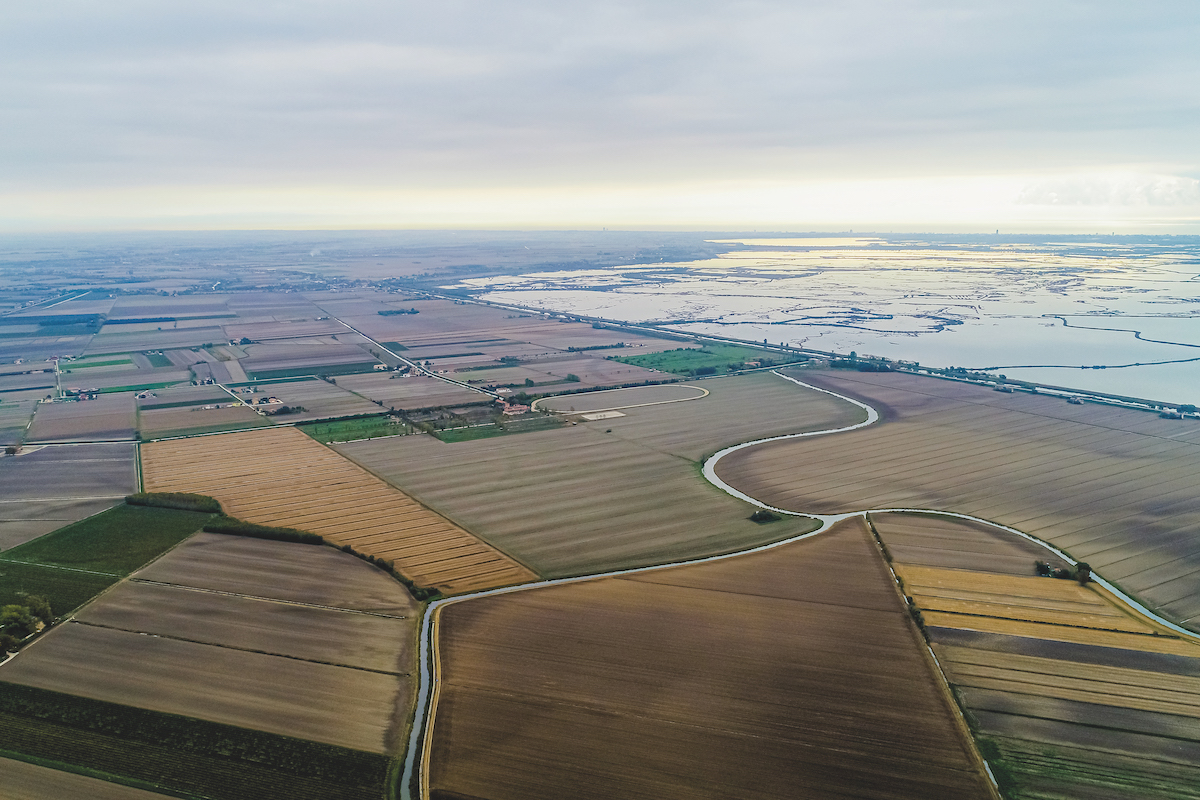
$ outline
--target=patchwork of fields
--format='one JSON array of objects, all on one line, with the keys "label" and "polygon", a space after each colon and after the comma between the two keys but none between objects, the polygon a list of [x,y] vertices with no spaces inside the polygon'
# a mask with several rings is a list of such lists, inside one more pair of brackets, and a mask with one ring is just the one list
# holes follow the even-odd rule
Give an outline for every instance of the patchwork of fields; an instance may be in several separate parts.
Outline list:
[{"label": "patchwork of fields", "polygon": [[[969,716],[977,738],[1010,800],[1052,797],[1083,800],[1102,797],[1175,798],[1193,796],[1200,781],[1200,645],[1133,613],[1094,584],[1032,576],[1034,560],[1044,558],[1026,541],[994,529],[953,520],[898,514],[872,515],[875,529],[888,549],[905,592],[918,607],[940,663]],[[920,538],[925,530],[952,551],[975,551],[973,569],[947,568],[943,549],[918,549],[905,544]]]},{"label": "patchwork of fields", "polygon": [[416,604],[403,586],[358,558],[326,548],[200,533],[80,612],[71,622],[58,626],[0,669],[0,680],[377,753],[394,753],[401,745],[412,703]]},{"label": "patchwork of fields", "polygon": [[136,429],[136,410],[133,392],[102,395],[96,399],[83,402],[39,403],[28,432],[27,441],[35,443],[110,440],[132,440]]},{"label": "patchwork of fields", "polygon": [[419,585],[437,587],[452,593],[527,581],[535,577],[530,570],[368,472],[291,427],[150,443],[141,448],[146,490],[196,492],[217,498],[230,515],[256,523],[296,528],[317,533],[338,544],[349,544],[359,552],[394,561],[397,569]]},{"label": "patchwork of fields", "polygon": [[5,550],[117,504],[127,494],[137,489],[134,444],[96,444],[92,445],[52,446],[30,450],[19,456],[0,458],[0,550]]},{"label": "patchwork of fields", "polygon": [[881,424],[842,435],[771,443],[737,452],[720,462],[717,472],[724,481],[769,504],[803,512],[833,513],[868,508],[925,508],[961,512],[1005,524],[1053,543],[1168,616],[1186,622],[1200,617],[1200,549],[1194,541],[1200,526],[1200,495],[1195,490],[1195,475],[1200,469],[1200,426],[1189,420],[1164,420],[1142,412],[1091,405],[1075,406],[1047,396],[1001,394],[971,385],[898,374],[806,374],[806,380],[869,402],[885,414]]},{"label": "patchwork of fields", "polygon": [[627,409],[625,416],[545,431],[448,444],[423,435],[336,445],[336,449],[548,576],[574,575],[729,551],[789,537],[816,527],[813,521],[797,517],[759,525],[749,519],[753,508],[706,483],[699,475],[699,459],[722,446],[751,438],[852,424],[861,420],[863,412],[825,394],[807,390],[775,375],[759,374],[704,382],[711,395],[692,401]]},{"label": "patchwork of fields", "polygon": [[920,639],[862,522],[852,520],[821,536],[762,553],[713,563],[521,592],[446,606],[439,624],[444,677],[433,733],[431,797],[527,800],[564,797],[745,798],[985,798],[991,795],[964,731],[955,725],[950,699],[938,685]]}]

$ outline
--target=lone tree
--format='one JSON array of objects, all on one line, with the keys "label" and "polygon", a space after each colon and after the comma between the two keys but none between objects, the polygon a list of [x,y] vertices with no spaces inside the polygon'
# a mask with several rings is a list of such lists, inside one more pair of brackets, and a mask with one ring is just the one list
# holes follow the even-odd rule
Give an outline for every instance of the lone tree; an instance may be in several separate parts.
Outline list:
[{"label": "lone tree", "polygon": [[1075,577],[1080,585],[1085,585],[1090,581],[1091,575],[1091,569],[1089,564],[1085,562],[1078,562],[1076,566]]}]

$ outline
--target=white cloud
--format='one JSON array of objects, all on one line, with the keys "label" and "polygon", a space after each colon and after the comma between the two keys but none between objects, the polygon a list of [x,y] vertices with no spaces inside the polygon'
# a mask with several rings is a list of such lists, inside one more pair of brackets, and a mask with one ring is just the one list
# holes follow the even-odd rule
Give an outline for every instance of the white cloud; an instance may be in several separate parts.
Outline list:
[{"label": "white cloud", "polygon": [[1180,176],[1135,174],[1127,175],[1058,177],[1053,179],[1038,181],[1023,188],[1017,198],[1017,203],[1028,205],[1071,206],[1200,206],[1200,180]]}]

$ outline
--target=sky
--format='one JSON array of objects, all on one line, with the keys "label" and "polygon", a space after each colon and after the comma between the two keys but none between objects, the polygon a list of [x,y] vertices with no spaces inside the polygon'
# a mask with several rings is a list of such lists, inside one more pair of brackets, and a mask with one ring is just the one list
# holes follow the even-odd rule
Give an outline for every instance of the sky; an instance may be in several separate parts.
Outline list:
[{"label": "sky", "polygon": [[0,230],[404,228],[557,228],[1200,233],[1200,4],[1194,0],[943,2],[912,0],[613,2],[338,0],[167,3],[130,0],[47,0],[6,6],[0,30]]}]

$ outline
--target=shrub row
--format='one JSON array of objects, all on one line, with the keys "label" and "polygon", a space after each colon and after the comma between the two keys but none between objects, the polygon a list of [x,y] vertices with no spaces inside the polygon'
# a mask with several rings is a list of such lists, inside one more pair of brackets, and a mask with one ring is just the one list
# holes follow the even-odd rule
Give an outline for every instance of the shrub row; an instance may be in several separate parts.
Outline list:
[{"label": "shrub row", "polygon": [[317,545],[325,545],[325,539],[320,535],[296,529],[266,526],[247,522],[231,517],[221,516],[205,524],[203,529],[205,532],[234,535],[279,541]]},{"label": "shrub row", "polygon": [[441,594],[437,589],[418,586],[412,581],[396,570],[393,561],[387,560],[371,555],[359,553],[349,543],[338,548],[343,552],[353,555],[373,565],[386,572],[403,585],[415,599],[422,602],[440,598]]},{"label": "shrub row", "polygon": [[218,514],[222,513],[222,508],[219,502],[214,498],[198,494],[174,492],[163,492],[159,493],[141,492],[125,496],[126,504],[133,505],[165,508],[179,510]]}]

